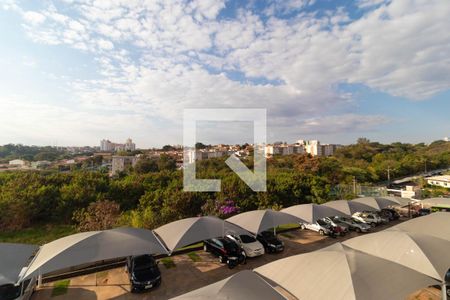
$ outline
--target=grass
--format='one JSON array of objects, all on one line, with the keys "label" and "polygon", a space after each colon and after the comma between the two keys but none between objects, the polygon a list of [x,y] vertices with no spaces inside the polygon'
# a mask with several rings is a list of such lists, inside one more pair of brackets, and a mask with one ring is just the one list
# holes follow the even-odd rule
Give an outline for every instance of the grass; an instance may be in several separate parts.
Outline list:
[{"label": "grass", "polygon": [[75,227],[68,225],[41,225],[34,227],[16,231],[0,232],[0,242],[17,243],[21,243],[41,245],[52,241],[62,237],[76,233]]},{"label": "grass", "polygon": [[173,260],[169,257],[167,257],[162,259],[161,260],[162,264],[168,269],[175,268],[176,266],[176,265]]},{"label": "grass", "polygon": [[279,232],[290,230],[296,229],[300,228],[300,225],[298,224],[288,224],[284,225],[281,225],[276,228],[276,231]]},{"label": "grass", "polygon": [[64,280],[54,283],[54,285],[51,296],[52,297],[63,295],[67,293],[68,287],[70,283],[70,280]]},{"label": "grass", "polygon": [[190,259],[194,262],[199,262],[201,261],[201,257],[195,252],[191,252],[187,254]]},{"label": "grass", "polygon": [[288,233],[281,233],[280,235],[287,238],[291,239],[295,237],[294,236]]},{"label": "grass", "polygon": [[177,252],[193,249],[201,248],[203,246],[203,242],[199,242],[199,243],[194,244],[186,246],[187,247],[180,248],[175,251]]}]

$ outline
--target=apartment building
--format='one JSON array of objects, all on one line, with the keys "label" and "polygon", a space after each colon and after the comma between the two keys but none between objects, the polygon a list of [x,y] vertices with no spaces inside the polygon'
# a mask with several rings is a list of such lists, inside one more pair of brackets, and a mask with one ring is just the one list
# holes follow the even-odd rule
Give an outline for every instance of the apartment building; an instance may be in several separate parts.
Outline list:
[{"label": "apartment building", "polygon": [[128,138],[124,144],[116,143],[112,142],[109,140],[105,139],[101,140],[100,145],[100,151],[110,152],[117,151],[132,151],[136,150],[136,146],[133,142],[131,138]]},{"label": "apartment building", "polygon": [[138,160],[138,157],[132,156],[118,156],[114,155],[116,156],[112,156],[112,165],[111,174],[114,175],[119,174],[117,173],[125,171],[129,168],[135,166]]}]

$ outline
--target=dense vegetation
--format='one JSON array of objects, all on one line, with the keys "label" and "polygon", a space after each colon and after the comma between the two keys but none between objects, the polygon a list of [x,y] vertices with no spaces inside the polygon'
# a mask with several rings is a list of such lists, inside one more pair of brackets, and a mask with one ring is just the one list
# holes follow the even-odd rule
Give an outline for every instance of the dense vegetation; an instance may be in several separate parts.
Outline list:
[{"label": "dense vegetation", "polygon": [[[8,144],[0,147],[0,163],[6,163],[11,160],[16,159],[22,159],[28,161],[43,161],[41,160],[53,161],[59,159],[64,159],[71,158],[76,156],[63,149],[49,146],[32,146]],[[93,153],[86,152],[82,155],[90,155]]]},{"label": "dense vegetation", "polygon": [[[365,139],[360,139],[357,144],[344,147],[333,157],[312,157],[305,155],[298,155],[275,157],[268,160],[267,192],[253,192],[225,164],[223,159],[213,159],[197,162],[197,178],[222,178],[222,191],[217,193],[183,192],[182,171],[175,169],[175,164],[170,158],[164,157],[160,161],[148,160],[143,161],[133,170],[116,178],[111,178],[104,172],[77,170],[65,173],[57,172],[32,171],[0,172],[0,239],[9,232],[31,227],[49,226],[49,224],[76,224],[80,230],[107,228],[118,225],[128,225],[151,228],[182,218],[207,214],[211,214],[225,217],[233,213],[260,208],[278,208],[300,203],[322,203],[336,196],[330,192],[334,186],[344,183],[351,183],[355,177],[360,182],[372,184],[386,180],[388,166],[394,178],[423,171],[426,163],[428,170],[450,167],[450,143],[442,141],[435,142],[429,145],[420,144],[414,145],[397,143],[386,145],[371,142]],[[245,162],[251,167],[251,158]],[[339,195],[339,197],[350,197],[354,195]]]}]

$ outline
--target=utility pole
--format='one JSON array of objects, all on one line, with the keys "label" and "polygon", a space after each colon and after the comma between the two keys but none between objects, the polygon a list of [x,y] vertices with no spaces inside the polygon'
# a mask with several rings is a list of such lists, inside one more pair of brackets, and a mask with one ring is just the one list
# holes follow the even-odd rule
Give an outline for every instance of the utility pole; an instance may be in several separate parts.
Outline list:
[{"label": "utility pole", "polygon": [[390,167],[389,165],[387,171],[388,185],[390,185]]},{"label": "utility pole", "polygon": [[356,195],[356,178],[357,177],[353,176],[353,194]]}]

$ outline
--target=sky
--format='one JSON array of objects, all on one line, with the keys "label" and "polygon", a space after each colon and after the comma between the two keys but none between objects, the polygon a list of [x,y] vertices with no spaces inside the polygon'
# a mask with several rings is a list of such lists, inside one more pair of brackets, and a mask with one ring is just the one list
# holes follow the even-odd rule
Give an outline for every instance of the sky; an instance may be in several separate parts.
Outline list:
[{"label": "sky", "polygon": [[[318,139],[324,143],[348,144],[360,137],[382,142],[429,142],[450,136],[450,0],[256,0],[252,1],[224,0],[163,1],[155,0],[88,0],[34,1],[0,0],[0,144],[13,143],[66,146],[97,145],[103,137],[119,143],[131,136],[139,148],[182,143],[183,123],[183,110],[189,108],[263,108],[267,110],[267,140],[293,142],[299,139]],[[197,139],[207,143],[242,143],[252,137],[252,124],[213,124],[205,122],[197,126]]]}]

